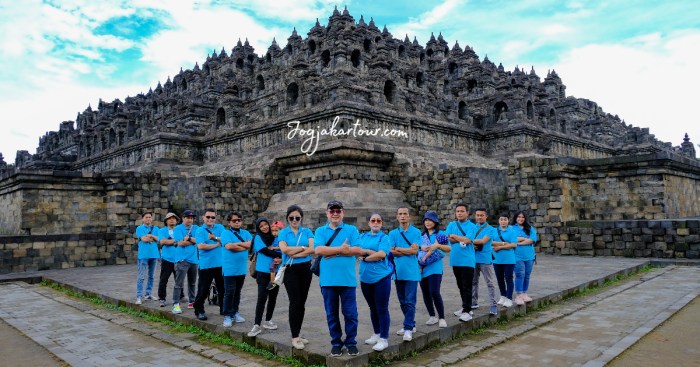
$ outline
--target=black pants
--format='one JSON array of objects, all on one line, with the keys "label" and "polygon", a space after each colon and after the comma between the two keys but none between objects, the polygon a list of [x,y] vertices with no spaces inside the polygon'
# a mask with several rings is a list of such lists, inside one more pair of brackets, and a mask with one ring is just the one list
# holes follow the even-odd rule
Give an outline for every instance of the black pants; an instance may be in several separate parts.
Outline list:
[{"label": "black pants", "polygon": [[290,304],[289,307],[289,321],[290,329],[293,339],[299,336],[305,313],[305,306],[311,282],[312,274],[310,270],[310,261],[298,264],[293,264],[285,271],[284,282]]},{"label": "black pants", "polygon": [[167,294],[167,286],[169,279],[171,275],[175,276],[175,264],[172,262],[162,259],[161,259],[159,283],[158,288],[158,296],[159,300],[166,300]]},{"label": "black pants", "polygon": [[455,276],[461,299],[463,312],[467,312],[471,311],[472,299],[472,285],[474,273],[474,267],[459,266],[453,266],[453,271]]},{"label": "black pants", "polygon": [[223,307],[224,315],[233,317],[238,312],[239,308],[241,292],[245,281],[245,275],[240,275],[236,276],[223,276],[225,292],[223,296]]},{"label": "black pants", "polygon": [[204,313],[204,304],[209,296],[210,292],[210,288],[213,279],[216,286],[219,298],[218,306],[219,308],[219,314],[223,315],[223,307],[224,285],[222,271],[222,267],[213,267],[215,268],[199,269],[198,285],[198,289],[194,304],[194,308],[195,314]]},{"label": "black pants", "polygon": [[276,304],[276,300],[279,292],[279,287],[276,287],[271,290],[267,290],[267,286],[270,282],[270,273],[261,272],[257,272],[256,280],[258,292],[254,325],[261,325],[263,313],[267,301],[267,311],[265,316],[265,320],[268,321],[272,319]]}]

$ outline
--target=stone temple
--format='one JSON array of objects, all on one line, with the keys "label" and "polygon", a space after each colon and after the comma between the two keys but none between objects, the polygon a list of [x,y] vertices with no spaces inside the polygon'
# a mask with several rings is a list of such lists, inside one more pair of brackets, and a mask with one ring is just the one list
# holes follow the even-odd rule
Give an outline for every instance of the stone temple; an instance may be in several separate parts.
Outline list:
[{"label": "stone temple", "polygon": [[395,209],[402,204],[413,208],[416,221],[427,210],[436,210],[446,224],[456,203],[488,208],[493,220],[498,211],[526,210],[541,235],[538,250],[546,253],[609,256],[700,257],[700,162],[688,137],[677,147],[656,139],[646,128],[633,127],[589,100],[567,96],[565,83],[553,69],[542,78],[532,69],[506,70],[466,45],[448,44],[441,34],[422,45],[407,38],[394,38],[387,28],[335,9],[324,26],[318,21],[303,37],[295,29],[284,43],[273,42],[260,55],[246,42],[239,41],[229,52],[225,48],[145,93],[91,106],[40,139],[36,154],[20,151],[13,166],[0,159],[0,203],[6,209],[0,215],[2,272],[134,262],[134,232],[143,211],[152,210],[159,225],[167,212],[212,207],[221,212],[241,210],[249,227],[258,214],[281,220],[288,204],[298,203],[306,210],[305,224],[314,228],[325,221],[325,203],[332,198],[342,200],[347,208],[346,221],[365,227],[367,213],[378,209],[392,224]]}]

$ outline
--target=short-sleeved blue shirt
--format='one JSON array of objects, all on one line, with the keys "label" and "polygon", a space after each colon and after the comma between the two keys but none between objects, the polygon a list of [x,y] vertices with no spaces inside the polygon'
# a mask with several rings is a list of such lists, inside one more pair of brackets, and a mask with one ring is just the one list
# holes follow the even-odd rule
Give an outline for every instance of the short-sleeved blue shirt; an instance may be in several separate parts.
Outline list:
[{"label": "short-sleeved blue shirt", "polygon": [[[515,230],[509,225],[504,231],[500,226],[496,228],[496,234],[492,241],[500,242],[517,243],[517,235]],[[493,261],[494,264],[515,264],[515,249],[504,249],[499,251],[493,251],[495,259]]]},{"label": "short-sleeved blue shirt", "polygon": [[[337,256],[329,258],[322,258],[320,261],[320,276],[319,282],[321,287],[330,286],[342,286],[357,287],[356,264],[356,256]],[[328,246],[333,247],[340,247],[347,239],[347,244],[351,246],[358,246],[359,232],[355,226],[341,222],[339,226],[340,231]],[[314,247],[326,246],[328,241],[335,231],[328,223],[315,231],[314,242]]]},{"label": "short-sleeved blue shirt", "polygon": [[[183,246],[178,246],[176,252],[176,262],[184,260],[185,261],[192,264],[198,264],[199,260],[197,248],[196,243],[191,245]],[[189,237],[195,238],[198,226],[194,224],[188,228],[184,224],[180,224],[175,227],[175,240],[179,242],[184,240]]]},{"label": "short-sleeved blue shirt", "polygon": [[[248,251],[235,251],[226,249],[225,244],[233,243],[246,242],[252,240],[252,236],[246,229],[240,229],[237,231],[230,229],[225,229],[221,235],[222,251],[222,270],[223,276],[238,276],[247,274],[248,256]],[[237,234],[241,237],[240,239],[235,235]]]},{"label": "short-sleeved blue shirt", "polygon": [[[310,229],[303,227],[299,227],[296,236],[289,226],[283,228],[278,235],[278,242],[284,241],[290,247],[309,247],[309,239],[314,239],[314,234]],[[311,255],[300,258],[295,258],[292,260],[292,264],[297,264],[311,261]],[[282,264],[287,264],[289,257],[283,253],[282,258]]]},{"label": "short-sleeved blue shirt", "polygon": [[[209,250],[199,250],[200,262],[199,269],[204,269],[220,267],[222,266],[222,246],[217,247]],[[208,245],[217,244],[217,242],[208,238],[210,230],[215,236],[220,238],[225,228],[220,224],[214,224],[213,228],[209,228],[208,226],[204,225],[198,228],[195,238],[198,245],[203,243]]]},{"label": "short-sleeved blue shirt", "polygon": [[[443,259],[434,262],[428,265],[423,268],[421,273],[421,277],[424,278],[431,275],[438,274],[443,274]],[[436,234],[441,233],[445,233],[439,230],[429,236],[429,241],[432,245],[436,240]],[[444,252],[438,249],[437,251]]]},{"label": "short-sleeved blue shirt", "polygon": [[[490,238],[488,242],[484,244],[481,251],[475,251],[476,263],[481,264],[492,264],[492,242],[496,235],[496,229],[492,226],[485,222],[483,225],[476,224],[473,234],[469,237],[472,241],[483,238],[487,236]],[[479,231],[483,226],[483,230]]]},{"label": "short-sleeved blue shirt", "polygon": [[[451,248],[449,264],[451,266],[475,267],[476,260],[475,259],[475,251],[472,243],[463,246],[458,242],[450,242]],[[452,234],[460,236],[465,236],[471,239],[470,233],[474,233],[476,225],[468,220],[463,222],[457,221],[450,222],[447,227],[446,232],[448,236]]]},{"label": "short-sleeved blue shirt", "polygon": [[156,226],[147,226],[142,224],[136,228],[136,236],[138,240],[138,259],[140,260],[145,259],[160,258],[157,239],[151,242],[142,242],[140,238],[148,234],[158,237],[159,228]]},{"label": "short-sleeved blue shirt", "polygon": [[[360,276],[360,281],[363,283],[372,284],[377,282],[389,275],[392,271],[389,265],[387,257],[379,261],[362,261],[359,268]],[[374,234],[367,232],[361,235],[358,242],[361,248],[376,251],[383,251],[388,255],[392,246],[391,240],[388,235],[381,232]]]},{"label": "short-sleeved blue shirt", "polygon": [[516,224],[511,226],[516,232],[518,237],[524,237],[532,239],[534,241],[532,245],[518,245],[515,250],[516,259],[523,261],[529,261],[535,259],[535,252],[534,245],[537,241],[537,234],[535,228],[531,226],[530,229],[530,235],[525,234],[523,228]]},{"label": "short-sleeved blue shirt", "polygon": [[[396,280],[411,281],[421,281],[421,275],[416,255],[406,255],[404,256],[398,256],[394,257],[394,261],[396,268]],[[411,224],[405,232],[401,227],[392,230],[389,234],[393,245],[398,248],[410,248],[410,246],[401,234],[402,232],[411,244],[421,245],[421,231]]]},{"label": "short-sleeved blue shirt", "polygon": [[[161,245],[161,256],[163,260],[168,261],[173,263],[176,262],[177,254],[177,244],[172,245]],[[175,232],[174,227],[172,230],[165,226],[159,230],[158,236],[159,240],[170,239],[174,239]]]}]

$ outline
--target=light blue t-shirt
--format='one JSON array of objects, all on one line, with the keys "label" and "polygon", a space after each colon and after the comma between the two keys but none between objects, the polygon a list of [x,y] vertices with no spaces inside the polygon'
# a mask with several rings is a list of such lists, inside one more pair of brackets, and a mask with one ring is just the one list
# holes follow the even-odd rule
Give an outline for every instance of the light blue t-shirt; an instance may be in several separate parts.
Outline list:
[{"label": "light blue t-shirt", "polygon": [[[496,228],[496,235],[493,239],[493,241],[500,242],[517,243],[517,235],[515,230],[509,225],[504,231],[500,226]],[[495,259],[493,261],[494,264],[515,264],[516,257],[515,256],[515,249],[503,249],[499,251],[493,251]]]},{"label": "light blue t-shirt", "polygon": [[530,231],[530,235],[525,234],[523,228],[516,224],[511,226],[516,232],[518,237],[524,237],[532,239],[534,242],[530,245],[518,245],[515,250],[516,260],[529,261],[535,259],[535,252],[534,245],[537,241],[537,234],[535,228],[531,226]]},{"label": "light blue t-shirt", "polygon": [[[359,269],[361,283],[373,284],[379,281],[393,272],[389,265],[387,257],[379,261],[361,261]],[[374,234],[367,232],[361,235],[358,242],[361,248],[376,251],[383,251],[388,255],[392,246],[391,240],[388,235],[381,232]]]},{"label": "light blue t-shirt", "polygon": [[[416,255],[406,255],[404,256],[398,256],[394,257],[394,261],[396,268],[396,280],[409,281],[421,281],[421,275]],[[421,245],[421,232],[417,228],[410,224],[409,227],[405,232],[401,227],[391,230],[389,234],[393,245],[398,248],[410,248],[410,246],[401,234],[402,232],[411,244]]]},{"label": "light blue t-shirt", "polygon": [[[192,264],[198,264],[199,260],[197,248],[196,244],[192,244],[185,246],[178,246],[176,252],[176,262],[184,260],[185,261]],[[189,237],[195,238],[198,226],[194,224],[188,228],[184,224],[180,224],[175,227],[175,240],[179,242],[184,240]]]},{"label": "light blue t-shirt", "polygon": [[[451,266],[475,267],[476,260],[475,259],[475,251],[472,243],[463,246],[458,242],[450,242],[451,248],[449,264]],[[454,221],[449,223],[446,230],[446,234],[449,235],[454,234],[460,236],[465,236],[471,239],[469,235],[471,233],[475,233],[475,224],[468,220],[463,222]]]},{"label": "light blue t-shirt", "polygon": [[[309,239],[314,238],[314,234],[310,229],[303,227],[299,227],[296,236],[289,225],[281,230],[278,236],[278,242],[284,241],[290,247],[309,247]],[[300,258],[295,258],[292,260],[292,264],[297,264],[311,261],[311,255]],[[282,264],[287,264],[289,257],[283,253],[282,258]]]},{"label": "light blue t-shirt", "polygon": [[[319,282],[321,287],[330,286],[340,286],[357,287],[356,266],[356,256],[337,256],[329,258],[322,258],[320,261],[320,276]],[[339,226],[340,230],[337,235],[329,245],[331,247],[339,247],[347,240],[348,246],[358,246],[359,232],[355,226],[341,222]],[[314,248],[325,246],[335,230],[327,224],[316,229],[314,237]]]},{"label": "light blue t-shirt", "polygon": [[[260,252],[264,248],[268,247],[263,240],[259,235],[255,235],[254,240],[254,250],[257,254],[256,266],[255,267],[256,271],[259,272],[270,273],[270,266],[274,258],[266,255]],[[276,237],[270,247],[279,247],[279,237]]]},{"label": "light blue t-shirt", "polygon": [[156,226],[147,226],[142,224],[136,228],[136,236],[139,241],[138,244],[138,259],[140,260],[145,259],[160,258],[160,255],[158,247],[158,241],[146,242],[141,241],[141,237],[151,233],[153,236],[158,237],[159,228]]},{"label": "light blue t-shirt", "polygon": [[[488,242],[484,244],[481,251],[475,251],[475,258],[477,264],[492,264],[492,241],[496,234],[496,229],[492,226],[485,222],[483,225],[476,224],[476,226],[473,230],[472,236],[468,236],[472,241],[484,238],[488,236],[489,238]],[[480,232],[478,231],[483,228]]]},{"label": "light blue t-shirt", "polygon": [[[161,256],[163,260],[168,261],[172,263],[176,262],[177,254],[177,245],[176,243],[172,245],[161,245]],[[158,236],[159,240],[168,239],[166,240],[174,239],[174,228],[170,229],[166,226],[159,230]]]},{"label": "light blue t-shirt", "polygon": [[[248,250],[239,251],[227,250],[224,245],[231,243],[235,243],[246,242],[252,240],[252,236],[246,229],[239,229],[238,231],[231,229],[225,229],[221,235],[222,251],[223,255],[222,260],[222,270],[223,276],[238,276],[247,274],[248,256]],[[236,234],[241,237],[239,239]]]},{"label": "light blue t-shirt", "polygon": [[[222,245],[209,250],[199,250],[200,262],[199,269],[206,269],[220,267],[222,266]],[[198,228],[195,237],[197,245],[203,243],[209,245],[217,244],[216,240],[210,240],[208,237],[211,231],[215,236],[220,238],[225,229],[222,225],[217,223],[211,228],[205,225]]]},{"label": "light blue t-shirt", "polygon": [[[421,273],[421,277],[424,278],[431,275],[438,274],[443,274],[443,260],[441,259],[434,262],[424,267]],[[445,233],[438,230],[429,236],[429,243],[434,244],[436,240],[436,234],[441,233]],[[443,252],[442,250],[438,249],[437,251]]]}]

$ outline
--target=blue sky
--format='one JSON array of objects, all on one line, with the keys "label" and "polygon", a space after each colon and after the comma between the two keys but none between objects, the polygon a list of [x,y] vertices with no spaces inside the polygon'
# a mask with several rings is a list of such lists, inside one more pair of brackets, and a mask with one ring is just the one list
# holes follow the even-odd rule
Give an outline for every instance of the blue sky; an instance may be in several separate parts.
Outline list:
[{"label": "blue sky", "polygon": [[347,7],[357,21],[362,14],[367,22],[371,16],[380,28],[385,24],[394,37],[415,37],[424,46],[432,32],[441,34],[450,45],[471,46],[482,60],[487,54],[490,60],[512,71],[517,65],[528,70],[533,66],[540,77],[545,77],[548,69],[555,69],[567,86],[567,94],[596,101],[607,112],[618,115],[630,125],[646,127],[661,140],[679,145],[686,131],[694,143],[700,143],[700,118],[694,112],[700,98],[700,8],[695,1],[563,1],[541,0],[507,1],[494,0],[396,1],[265,0],[259,1],[226,0],[178,1],[123,0],[119,1],[62,0],[0,1],[0,106],[2,125],[9,140],[0,149],[7,163],[13,163],[17,149],[35,153],[39,139],[46,131],[58,129],[60,122],[73,119],[91,103],[94,107],[100,99],[108,101],[144,92],[197,62],[201,64],[212,50],[231,49],[239,39],[248,39],[259,55],[265,53],[274,36],[283,47],[294,26],[304,38],[317,18],[324,25],[335,7]]}]

